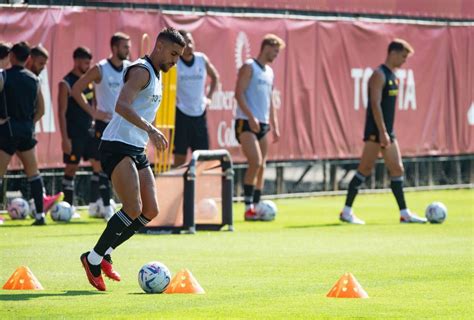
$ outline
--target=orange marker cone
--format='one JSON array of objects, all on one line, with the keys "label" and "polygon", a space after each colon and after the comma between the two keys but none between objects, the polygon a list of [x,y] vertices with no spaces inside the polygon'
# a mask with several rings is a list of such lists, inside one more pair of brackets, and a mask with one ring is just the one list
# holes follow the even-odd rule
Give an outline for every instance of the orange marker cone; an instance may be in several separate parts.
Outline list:
[{"label": "orange marker cone", "polygon": [[29,268],[25,266],[20,266],[22,267],[17,268],[10,278],[6,282],[3,287],[4,290],[42,290],[44,289],[38,280],[34,275]]},{"label": "orange marker cone", "polygon": [[362,287],[356,279],[351,273],[345,273],[337,282],[328,293],[326,297],[341,298],[367,298],[369,297],[366,291]]},{"label": "orange marker cone", "polygon": [[185,293],[204,294],[205,292],[204,290],[197,281],[188,269],[183,269],[176,274],[172,279],[165,292],[169,294],[176,293]]}]

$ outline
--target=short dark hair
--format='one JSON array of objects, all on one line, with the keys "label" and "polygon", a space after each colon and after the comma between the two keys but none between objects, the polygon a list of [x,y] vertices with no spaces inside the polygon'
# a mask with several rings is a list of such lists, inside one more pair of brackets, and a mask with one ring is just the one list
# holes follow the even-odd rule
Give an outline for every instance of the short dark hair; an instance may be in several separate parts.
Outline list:
[{"label": "short dark hair", "polygon": [[86,47],[80,46],[75,49],[73,53],[73,59],[92,59],[92,55],[90,49]]},{"label": "short dark hair", "polygon": [[186,46],[186,43],[184,38],[179,31],[171,27],[167,27],[169,28],[163,28],[157,37],[157,41],[160,40],[164,40],[172,42],[184,47]]},{"label": "short dark hair", "polygon": [[10,52],[14,55],[17,60],[22,63],[25,62],[28,58],[30,54],[30,47],[29,43],[25,41],[21,41],[13,45]]},{"label": "short dark hair", "polygon": [[179,30],[178,29],[179,34],[184,38],[188,37],[187,36],[190,32],[187,31],[183,29]]},{"label": "short dark hair", "polygon": [[125,40],[130,40],[130,36],[122,32],[116,32],[111,38],[110,43],[111,49],[113,46],[117,46],[120,42],[120,41]]},{"label": "short dark hair", "polygon": [[11,49],[11,43],[5,42],[0,41],[0,59],[3,59],[7,57]]},{"label": "short dark hair", "polygon": [[43,57],[47,59],[49,58],[49,54],[47,50],[41,45],[34,46],[36,47],[31,48],[30,55],[33,57]]},{"label": "short dark hair", "polygon": [[393,51],[402,52],[400,51],[407,50],[410,55],[414,53],[414,50],[412,46],[406,41],[402,39],[397,38],[390,42],[387,51],[389,53]]}]

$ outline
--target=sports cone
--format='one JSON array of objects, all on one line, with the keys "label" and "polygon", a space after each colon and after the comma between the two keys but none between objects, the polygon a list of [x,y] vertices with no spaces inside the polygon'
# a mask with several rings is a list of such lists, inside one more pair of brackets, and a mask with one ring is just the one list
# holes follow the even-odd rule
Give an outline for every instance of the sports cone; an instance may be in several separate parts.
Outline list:
[{"label": "sports cone", "polygon": [[367,298],[369,297],[365,290],[361,286],[354,276],[350,273],[345,273],[337,282],[328,293],[326,297],[341,298]]},{"label": "sports cone", "polygon": [[4,290],[43,290],[42,286],[38,280],[34,275],[29,268],[25,266],[20,266],[22,267],[17,268],[10,278],[6,282],[3,287]]},{"label": "sports cone", "polygon": [[164,292],[170,294],[175,293],[185,293],[204,294],[205,292],[204,290],[197,281],[188,269],[183,269],[176,274],[171,281],[168,287]]}]

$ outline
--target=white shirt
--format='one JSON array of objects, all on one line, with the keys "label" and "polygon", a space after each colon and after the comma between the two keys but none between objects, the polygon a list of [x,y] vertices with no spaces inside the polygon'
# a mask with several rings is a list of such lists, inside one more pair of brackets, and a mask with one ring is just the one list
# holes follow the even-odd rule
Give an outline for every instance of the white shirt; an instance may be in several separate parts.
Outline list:
[{"label": "white shirt", "polygon": [[111,114],[114,112],[116,103],[118,99],[119,94],[123,85],[123,76],[126,69],[130,64],[130,61],[126,60],[123,61],[123,66],[121,71],[117,70],[111,63],[108,59],[104,59],[98,62],[97,65],[101,74],[101,81],[95,84],[95,94],[97,102],[97,106],[98,110],[106,112]]},{"label": "white shirt", "polygon": [[205,86],[207,78],[206,60],[204,54],[199,52],[195,52],[193,65],[189,66],[179,58],[177,65],[177,108],[185,114],[189,116],[201,116],[205,111],[206,105]]},{"label": "white shirt", "polygon": [[[269,123],[269,117],[271,101],[271,97],[273,85],[274,75],[272,68],[267,65],[263,69],[254,59],[250,59],[245,62],[252,67],[252,75],[247,88],[244,94],[245,100],[253,116],[257,118],[260,123]],[[248,118],[240,108],[237,108],[236,117],[238,119],[244,119],[248,120]]]},{"label": "white shirt", "polygon": [[[149,72],[150,78],[149,82],[144,89],[140,91],[131,106],[137,114],[148,122],[153,123],[162,99],[162,85],[160,73],[156,74],[153,66],[148,57],[137,60],[130,65],[125,72],[124,77],[132,66],[139,66],[144,68]],[[147,132],[139,128],[115,112],[114,111],[112,119],[103,132],[102,140],[122,142],[140,148],[145,148],[148,142],[148,136]]]}]

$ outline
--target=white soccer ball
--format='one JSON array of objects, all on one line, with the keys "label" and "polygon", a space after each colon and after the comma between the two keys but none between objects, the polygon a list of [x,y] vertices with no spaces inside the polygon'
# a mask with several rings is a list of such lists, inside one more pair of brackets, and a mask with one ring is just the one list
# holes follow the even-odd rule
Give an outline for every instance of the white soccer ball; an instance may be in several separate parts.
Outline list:
[{"label": "white soccer ball", "polygon": [[161,293],[166,290],[171,280],[171,274],[168,268],[161,262],[154,261],[146,264],[141,268],[138,274],[138,281],[141,288],[147,293]]},{"label": "white soccer ball", "polygon": [[448,211],[446,207],[443,203],[439,202],[434,202],[430,204],[429,204],[425,211],[425,215],[427,219],[430,223],[442,223],[447,217]]},{"label": "white soccer ball", "polygon": [[260,218],[260,220],[265,221],[271,221],[275,220],[278,210],[276,205],[273,201],[269,200],[264,200],[257,204],[255,208],[256,215],[257,214]]},{"label": "white soccer ball", "polygon": [[199,219],[208,220],[212,220],[217,218],[219,212],[219,208],[216,201],[214,199],[210,198],[202,198],[197,204],[195,209],[196,213],[196,217]]},{"label": "white soccer ball", "polygon": [[27,201],[21,198],[14,198],[7,207],[7,210],[10,217],[14,220],[25,219],[29,214],[29,205]]},{"label": "white soccer ball", "polygon": [[70,204],[64,201],[61,201],[60,203],[54,204],[50,211],[51,217],[54,221],[57,221],[66,222],[70,221],[73,215],[73,209]]}]

